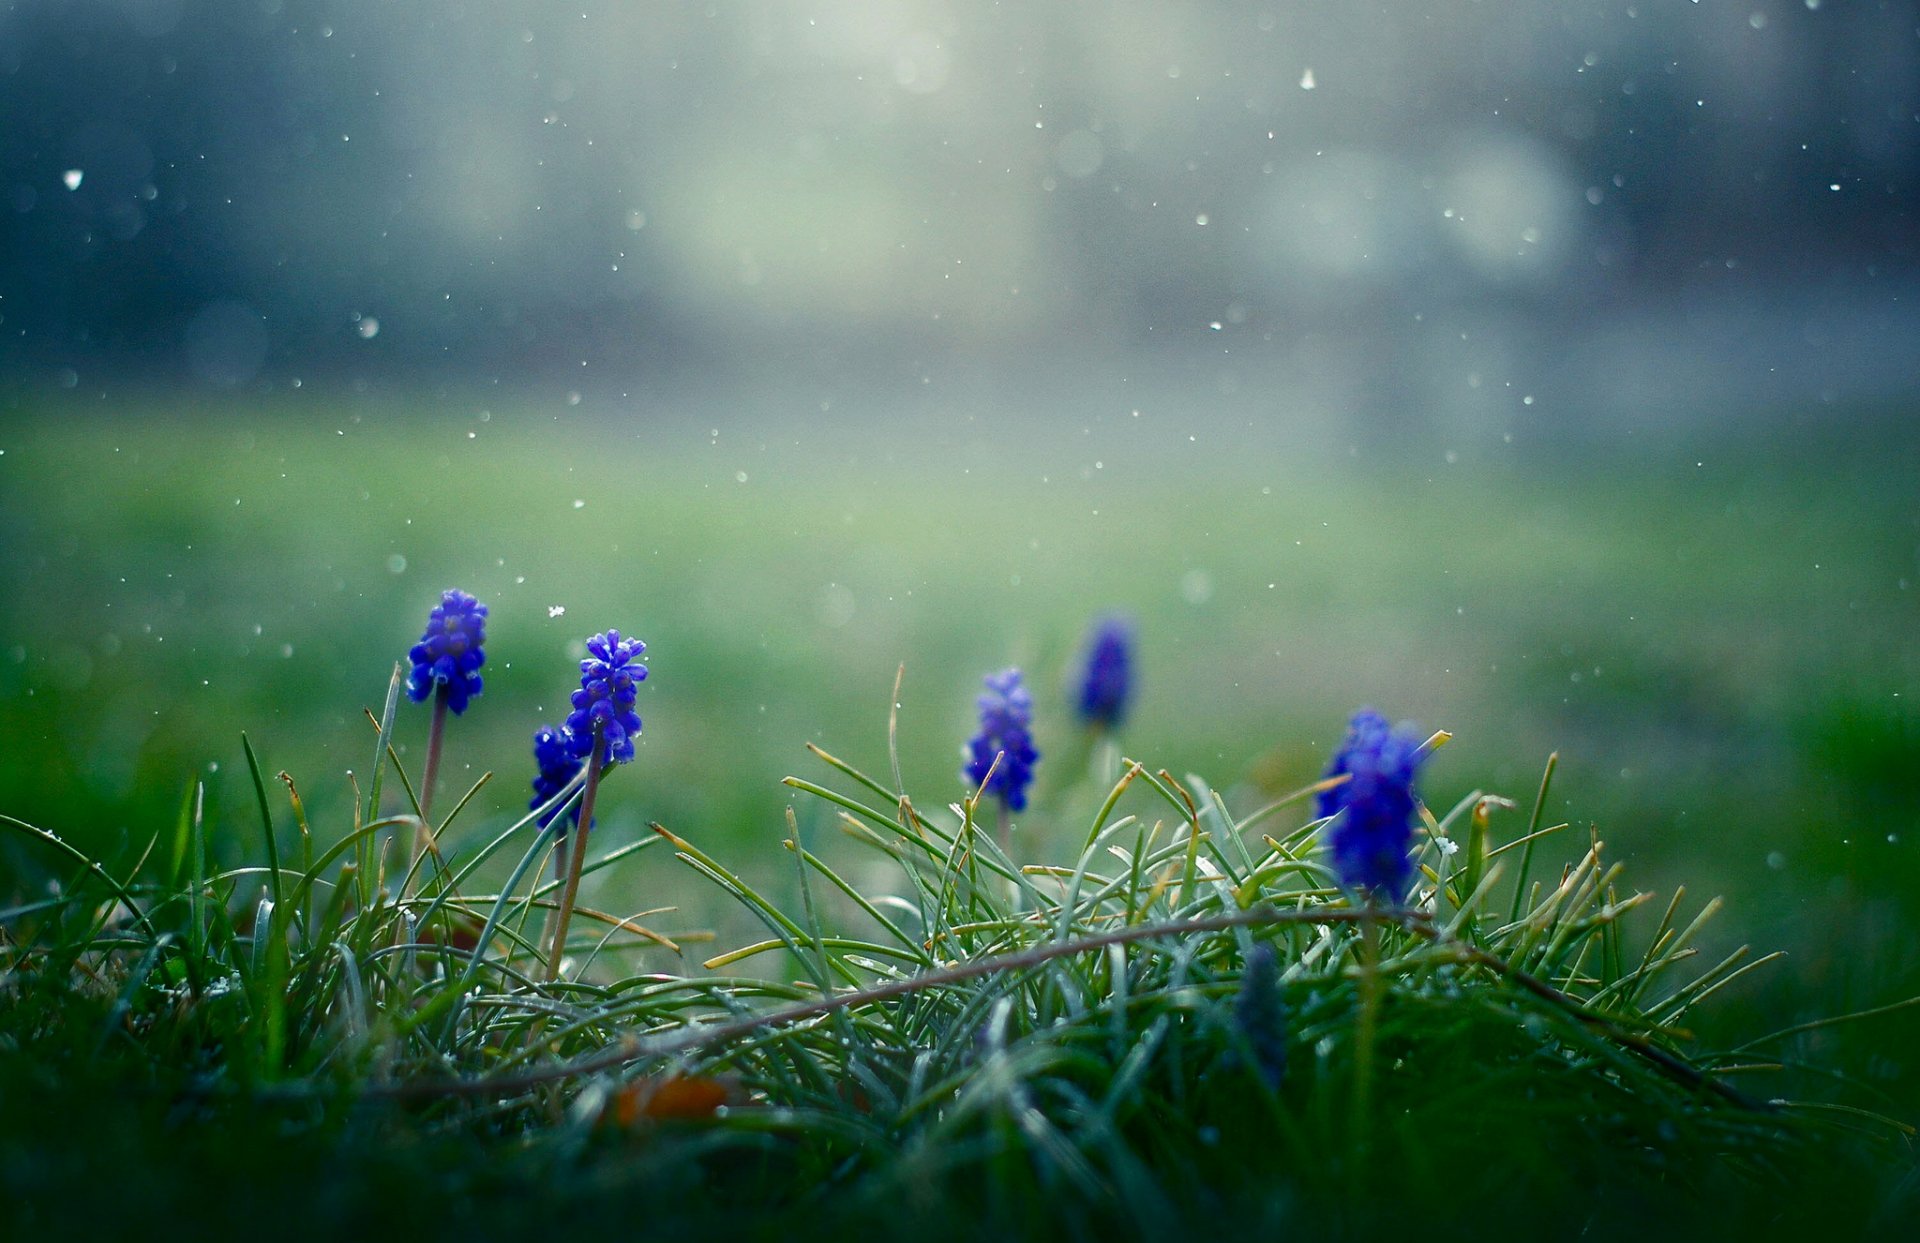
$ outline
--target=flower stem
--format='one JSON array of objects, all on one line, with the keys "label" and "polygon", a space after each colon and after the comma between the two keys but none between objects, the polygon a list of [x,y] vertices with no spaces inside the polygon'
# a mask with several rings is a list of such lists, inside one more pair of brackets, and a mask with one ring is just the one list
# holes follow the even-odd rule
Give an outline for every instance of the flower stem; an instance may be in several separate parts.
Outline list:
[{"label": "flower stem", "polygon": [[1090,770],[1096,788],[1109,789],[1118,778],[1120,755],[1118,742],[1110,729],[1097,725],[1092,731],[1092,740]]},{"label": "flower stem", "polygon": [[427,753],[419,801],[419,817],[414,826],[409,875],[414,875],[430,838],[430,812],[441,759],[446,718],[448,713],[449,687],[444,681],[436,684]]},{"label": "flower stem", "polygon": [[596,721],[593,746],[588,763],[588,775],[570,848],[567,852],[566,880],[556,917],[545,979],[552,981],[559,977],[568,930],[578,891],[599,782],[609,766],[605,760],[606,745],[602,728]]},{"label": "flower stem", "polygon": [[1352,1123],[1349,1144],[1350,1159],[1357,1173],[1365,1163],[1371,1123],[1371,1097],[1375,1055],[1375,1040],[1380,1000],[1379,976],[1380,932],[1370,898],[1369,905],[1360,922],[1361,942],[1358,985],[1359,1005],[1354,1044],[1355,1054],[1355,1081],[1352,1102]]},{"label": "flower stem", "polygon": [[[569,843],[568,830],[564,823],[553,825],[554,839],[552,859],[554,882],[564,889],[568,873]],[[545,914],[540,933],[539,944],[544,952],[550,948],[551,937],[557,923],[558,912],[557,906]]]}]

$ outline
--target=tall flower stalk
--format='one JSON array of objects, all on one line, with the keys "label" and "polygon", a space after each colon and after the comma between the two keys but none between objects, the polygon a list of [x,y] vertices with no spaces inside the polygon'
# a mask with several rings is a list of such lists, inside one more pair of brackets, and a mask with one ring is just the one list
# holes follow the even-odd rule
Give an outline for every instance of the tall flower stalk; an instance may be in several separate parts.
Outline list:
[{"label": "tall flower stalk", "polygon": [[635,709],[638,684],[647,678],[648,669],[637,661],[646,645],[637,638],[623,639],[619,631],[612,630],[587,640],[588,658],[581,662],[581,687],[571,695],[572,711],[565,722],[565,732],[572,755],[586,764],[586,783],[577,812],[577,831],[566,851],[564,884],[555,920],[545,978],[557,980],[565,952],[567,935],[576,901],[599,784],[613,765],[629,762],[635,757],[634,739],[641,733],[642,723]]},{"label": "tall flower stalk", "polygon": [[409,652],[411,667],[406,690],[415,703],[434,699],[427,754],[419,800],[420,815],[414,831],[411,860],[416,865],[431,836],[430,815],[440,767],[447,714],[460,715],[484,687],[479,671],[486,661],[484,647],[487,606],[460,589],[448,589],[432,610],[420,641]]}]

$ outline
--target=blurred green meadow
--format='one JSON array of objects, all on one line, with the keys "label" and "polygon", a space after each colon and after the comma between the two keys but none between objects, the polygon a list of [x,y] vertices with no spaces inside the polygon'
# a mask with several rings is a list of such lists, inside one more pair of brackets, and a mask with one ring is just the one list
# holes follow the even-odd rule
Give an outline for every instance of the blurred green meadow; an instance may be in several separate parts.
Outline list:
[{"label": "blurred green meadow", "polygon": [[[599,843],[636,840],[657,820],[781,893],[793,875],[777,845],[791,804],[812,847],[830,852],[839,829],[811,799],[794,805],[784,774],[818,775],[809,741],[879,776],[887,771],[889,700],[902,663],[897,752],[906,787],[923,806],[960,799],[959,753],[982,674],[1019,663],[1035,689],[1041,777],[1015,851],[1040,860],[1077,850],[1087,761],[1066,688],[1086,624],[1115,609],[1139,622],[1141,695],[1122,737],[1126,755],[1208,781],[1241,810],[1313,779],[1359,704],[1456,735],[1425,772],[1425,798],[1439,811],[1478,788],[1522,804],[1497,831],[1518,836],[1549,752],[1561,753],[1546,819],[1572,822],[1551,857],[1573,856],[1596,830],[1636,886],[1729,899],[1708,950],[1747,941],[1791,956],[1731,991],[1728,1019],[1789,1021],[1920,993],[1920,721],[1913,704],[1920,678],[1920,515],[1907,454],[1816,441],[1670,443],[1542,466],[1523,455],[1286,454],[1247,428],[1200,441],[1126,415],[1086,437],[964,422],[950,435],[823,424],[802,434],[707,418],[643,421],[587,403],[537,408],[494,400],[435,415],[368,398],[299,405],[16,410],[0,433],[0,809],[129,865],[204,781],[213,851],[231,865],[262,851],[239,735],[245,730],[269,773],[290,773],[322,837],[345,831],[353,770],[366,771],[388,678],[445,586],[467,588],[491,606],[486,692],[450,729],[443,800],[491,771],[448,845],[500,829],[526,808],[534,726],[563,715],[585,635],[614,626],[649,643],[640,755],[602,793]],[[660,854],[590,878],[586,900],[606,911],[683,907],[651,921],[669,932],[711,927],[724,947],[751,934]],[[1911,1019],[1830,1032],[1824,1054],[1912,1106]],[[0,901],[61,881],[55,862],[15,837],[0,839]],[[402,701],[401,759],[417,772],[428,713]]]}]

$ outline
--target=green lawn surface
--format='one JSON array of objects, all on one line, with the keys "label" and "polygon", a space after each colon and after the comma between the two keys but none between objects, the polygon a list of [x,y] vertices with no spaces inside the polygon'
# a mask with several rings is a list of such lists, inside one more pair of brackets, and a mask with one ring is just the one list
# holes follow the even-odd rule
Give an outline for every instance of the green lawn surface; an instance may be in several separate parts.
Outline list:
[{"label": "green lawn surface", "polygon": [[[1734,440],[1548,459],[1412,460],[1360,453],[1303,461],[1257,450],[1179,455],[1145,443],[957,437],[949,444],[839,427],[804,436],[686,426],[670,433],[619,413],[515,409],[495,398],[489,412],[415,414],[398,401],[315,407],[15,411],[0,431],[0,810],[130,862],[203,779],[214,856],[237,865],[259,849],[238,735],[245,730],[268,771],[292,774],[322,836],[342,829],[388,679],[443,587],[470,589],[492,607],[486,693],[450,728],[446,792],[493,773],[465,813],[465,834],[489,833],[525,809],[533,727],[564,712],[585,635],[614,626],[649,642],[640,757],[602,792],[601,843],[637,840],[653,820],[698,840],[784,896],[785,774],[815,775],[808,741],[876,773],[886,771],[889,699],[900,664],[899,757],[908,789],[959,800],[959,760],[981,674],[1019,663],[1035,688],[1041,783],[1015,838],[1028,859],[1063,858],[1089,790],[1066,687],[1080,636],[1096,613],[1119,609],[1139,621],[1141,689],[1122,747],[1177,774],[1200,773],[1240,811],[1312,779],[1362,703],[1456,736],[1426,769],[1425,796],[1438,809],[1479,788],[1529,804],[1550,751],[1562,757],[1547,815],[1573,824],[1548,857],[1573,859],[1596,830],[1641,886],[1728,897],[1709,949],[1749,940],[1790,957],[1730,991],[1716,1014],[1729,1023],[1794,1021],[1920,993],[1920,715],[1920,516],[1906,450]],[[589,881],[588,900],[605,910],[682,909],[656,920],[671,931],[710,928],[723,949],[756,933],[650,857]],[[1920,1024],[1901,1017],[1822,1035],[1821,1054],[1912,1117],[1920,1092],[1910,1055]],[[60,877],[51,860],[11,838],[0,843],[3,889],[29,896]],[[403,702],[396,735],[410,764],[424,749],[427,712]],[[838,827],[819,807],[799,806],[806,841],[832,856]],[[659,951],[647,970],[697,969]]]}]

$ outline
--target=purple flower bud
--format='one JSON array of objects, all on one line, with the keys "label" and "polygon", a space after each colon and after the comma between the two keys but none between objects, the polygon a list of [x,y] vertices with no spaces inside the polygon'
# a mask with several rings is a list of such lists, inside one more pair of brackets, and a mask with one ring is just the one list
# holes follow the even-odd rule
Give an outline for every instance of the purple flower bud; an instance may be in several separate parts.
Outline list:
[{"label": "purple flower bud", "polygon": [[1252,1057],[1252,1070],[1271,1090],[1278,1090],[1284,1078],[1287,1065],[1287,1008],[1281,993],[1278,955],[1272,944],[1264,941],[1256,944],[1246,961],[1234,1010],[1234,1022],[1246,1042]]}]

